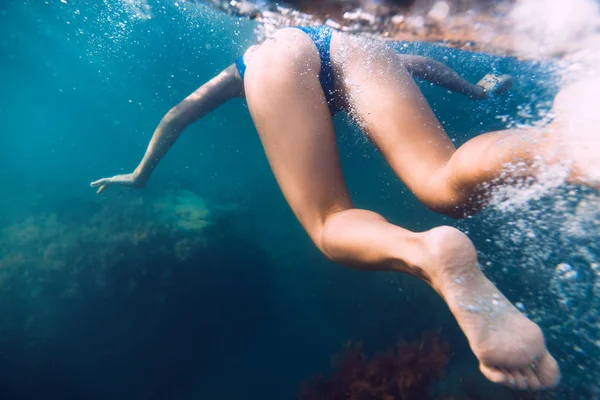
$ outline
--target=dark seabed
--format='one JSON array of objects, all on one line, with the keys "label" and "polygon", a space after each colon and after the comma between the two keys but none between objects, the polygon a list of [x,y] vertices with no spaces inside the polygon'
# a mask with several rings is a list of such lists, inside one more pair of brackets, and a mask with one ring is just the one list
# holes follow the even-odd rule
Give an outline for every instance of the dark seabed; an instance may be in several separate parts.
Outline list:
[{"label": "dark seabed", "polygon": [[[527,185],[523,197],[507,188],[493,207],[472,219],[456,222],[427,211],[402,185],[347,116],[336,117],[339,147],[350,191],[357,206],[373,209],[410,230],[424,230],[440,224],[452,224],[468,232],[478,247],[485,272],[546,331],[549,348],[561,362],[565,382],[555,393],[529,397],[489,383],[478,373],[476,360],[443,301],[423,282],[397,274],[357,272],[328,262],[314,247],[287,206],[270,171],[244,101],[234,99],[188,129],[161,164],[144,190],[113,188],[97,197],[89,181],[135,168],[158,121],[173,105],[229,64],[252,43],[254,24],[189,2],[169,0],[5,0],[0,3],[0,117],[3,122],[0,179],[2,189],[0,221],[0,399],[295,399],[316,374],[332,374],[332,357],[343,352],[346,343],[360,343],[368,359],[402,341],[410,343],[426,336],[441,346],[430,354],[443,373],[423,385],[431,399],[592,399],[600,376],[599,326],[600,282],[597,195],[574,187]],[[397,50],[429,55],[451,65],[473,82],[492,69],[515,76],[515,87],[508,96],[476,103],[420,81],[421,88],[457,145],[482,132],[540,120],[556,92],[552,65],[517,61],[425,45],[395,43]],[[401,365],[402,374],[416,373],[416,366]]]}]

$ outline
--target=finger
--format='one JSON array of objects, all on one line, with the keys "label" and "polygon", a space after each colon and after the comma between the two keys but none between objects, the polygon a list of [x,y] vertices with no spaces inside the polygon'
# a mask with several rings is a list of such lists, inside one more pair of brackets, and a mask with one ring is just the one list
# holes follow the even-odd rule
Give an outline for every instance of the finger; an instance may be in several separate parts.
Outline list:
[{"label": "finger", "polygon": [[100,186],[97,192],[97,194],[99,194],[103,192],[109,185],[110,184],[105,184],[101,186]]},{"label": "finger", "polygon": [[110,178],[103,178],[98,180],[97,180],[91,183],[90,186],[92,187],[96,187],[105,185],[110,182]]}]

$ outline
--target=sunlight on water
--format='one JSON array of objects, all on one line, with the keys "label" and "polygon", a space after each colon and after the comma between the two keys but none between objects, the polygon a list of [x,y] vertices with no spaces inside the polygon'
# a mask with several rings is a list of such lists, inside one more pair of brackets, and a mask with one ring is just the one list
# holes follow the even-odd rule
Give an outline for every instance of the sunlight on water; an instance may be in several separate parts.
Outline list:
[{"label": "sunlight on water", "polygon": [[[104,81],[110,81],[109,65],[117,63],[127,57],[125,49],[132,44],[141,45],[140,41],[132,37],[134,32],[147,21],[154,17],[151,7],[147,0],[104,0],[90,3],[77,0],[60,0],[61,7],[64,12],[60,19],[71,29],[65,33],[66,40],[78,45],[82,50],[79,56],[96,69]],[[25,0],[25,4],[33,5],[35,0]],[[48,8],[56,5],[52,2],[46,1]]]},{"label": "sunlight on water", "polygon": [[102,15],[100,21],[104,21],[109,29],[106,29],[102,39],[98,39],[105,42],[97,45],[96,48],[99,52],[114,51],[119,51],[121,42],[129,40],[128,37],[136,24],[152,18],[150,7],[145,0],[123,0],[119,2],[115,2],[110,0],[103,0],[105,7],[105,11]]},{"label": "sunlight on water", "polygon": [[129,17],[132,19],[146,20],[152,18],[152,15],[150,7],[146,0],[123,0],[123,5]]}]

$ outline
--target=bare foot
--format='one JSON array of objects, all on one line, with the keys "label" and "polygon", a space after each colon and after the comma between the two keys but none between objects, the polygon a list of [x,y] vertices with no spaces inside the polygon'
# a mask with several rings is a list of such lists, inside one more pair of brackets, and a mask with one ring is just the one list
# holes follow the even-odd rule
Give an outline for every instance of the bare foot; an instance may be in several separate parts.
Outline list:
[{"label": "bare foot", "polygon": [[483,274],[478,266],[476,252],[470,240],[462,232],[450,227],[440,227],[431,230],[424,234],[424,243],[429,260],[424,263],[423,269],[428,272],[432,286],[444,298],[467,338],[472,350],[480,362],[480,370],[490,381],[519,389],[537,390],[556,386],[560,379],[560,372],[556,362],[546,349],[543,335],[539,327],[518,311]]}]

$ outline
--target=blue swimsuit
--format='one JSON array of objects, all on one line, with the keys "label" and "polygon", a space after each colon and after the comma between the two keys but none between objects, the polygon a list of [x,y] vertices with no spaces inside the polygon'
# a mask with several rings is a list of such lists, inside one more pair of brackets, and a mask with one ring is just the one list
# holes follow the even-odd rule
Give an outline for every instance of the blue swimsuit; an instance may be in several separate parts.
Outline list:
[{"label": "blue swimsuit", "polygon": [[[334,77],[331,63],[330,52],[330,46],[333,29],[323,26],[312,27],[300,26],[296,28],[304,32],[309,36],[316,46],[319,52],[321,67],[319,76],[322,89],[329,107],[331,114],[334,115],[342,109],[336,104],[335,97],[335,88]],[[246,67],[242,57],[239,57],[236,62],[236,66],[242,79],[244,78]]]}]

